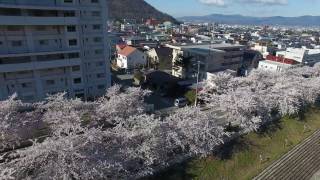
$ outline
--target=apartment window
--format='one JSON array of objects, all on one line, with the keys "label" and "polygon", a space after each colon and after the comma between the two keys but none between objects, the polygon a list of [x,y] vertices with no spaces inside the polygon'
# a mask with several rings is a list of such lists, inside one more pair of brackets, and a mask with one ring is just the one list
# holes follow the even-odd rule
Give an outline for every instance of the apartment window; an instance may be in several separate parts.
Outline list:
[{"label": "apartment window", "polygon": [[73,3],[73,0],[64,0],[64,3]]},{"label": "apartment window", "polygon": [[100,90],[101,90],[105,89],[105,85],[99,85],[96,87]]},{"label": "apartment window", "polygon": [[73,11],[68,11],[64,13],[64,17],[75,17],[75,12]]},{"label": "apartment window", "polygon": [[19,41],[12,41],[11,43],[13,47],[18,47],[22,46],[22,41],[18,40]]},{"label": "apartment window", "polygon": [[75,93],[75,97],[77,98],[84,99],[85,98],[85,94],[82,92],[85,90],[76,90],[74,91]]},{"label": "apartment window", "polygon": [[39,44],[42,45],[49,45],[49,40],[39,40]]},{"label": "apartment window", "polygon": [[0,41],[0,45],[3,45],[3,43],[4,42]]},{"label": "apartment window", "polygon": [[23,83],[21,84],[22,88],[31,88],[32,87],[32,83],[30,82],[28,83]]},{"label": "apartment window", "polygon": [[30,101],[34,99],[34,96],[30,95],[31,96],[22,96],[22,99],[26,101]]},{"label": "apartment window", "polygon": [[67,26],[67,32],[76,32],[76,26]]},{"label": "apartment window", "polygon": [[36,26],[36,28],[34,28],[38,31],[45,31],[46,30],[46,26]]},{"label": "apartment window", "polygon": [[22,30],[22,27],[20,26],[8,26],[7,29],[9,31],[18,31]]},{"label": "apartment window", "polygon": [[96,62],[96,66],[99,67],[103,66],[104,64],[104,62],[102,61],[98,62]]},{"label": "apartment window", "polygon": [[103,50],[101,49],[97,49],[94,51],[96,55],[98,55],[103,54]]},{"label": "apartment window", "polygon": [[69,46],[77,46],[77,39],[70,39],[69,42]]},{"label": "apartment window", "polygon": [[[21,16],[21,10],[19,9],[3,8],[1,8],[1,15],[10,16]],[[3,2],[2,0],[1,2]]]},{"label": "apartment window", "polygon": [[93,39],[95,43],[99,43],[102,42],[102,38],[100,37],[94,37]]},{"label": "apartment window", "polygon": [[80,16],[83,17],[87,17],[87,11],[80,11]]},{"label": "apartment window", "polygon": [[101,15],[99,11],[92,11],[92,16],[95,17],[100,17]]},{"label": "apartment window", "polygon": [[46,80],[46,85],[54,85],[55,83],[55,81],[53,80]]},{"label": "apartment window", "polygon": [[93,30],[100,30],[101,29],[101,25],[93,25]]},{"label": "apartment window", "polygon": [[81,84],[82,80],[81,78],[76,78],[73,80],[74,84]]},{"label": "apartment window", "polygon": [[99,3],[99,0],[91,0],[91,3]]},{"label": "apartment window", "polygon": [[80,71],[80,66],[72,66],[72,71],[75,72]]},{"label": "apartment window", "polygon": [[57,60],[64,59],[64,58],[63,54],[50,54],[48,55],[42,55],[36,56],[37,61],[52,61]]},{"label": "apartment window", "polygon": [[27,75],[33,72],[31,71],[18,71],[20,72],[16,72],[20,75]]},{"label": "apartment window", "polygon": [[97,76],[97,78],[104,78],[105,76],[105,74],[103,73],[98,73]]},{"label": "apartment window", "polygon": [[15,64],[24,63],[28,63],[32,60],[31,59],[30,57],[23,56],[21,57],[14,57],[0,58],[0,64]]},{"label": "apartment window", "polygon": [[69,59],[74,59],[79,58],[79,53],[69,53],[68,56]]}]

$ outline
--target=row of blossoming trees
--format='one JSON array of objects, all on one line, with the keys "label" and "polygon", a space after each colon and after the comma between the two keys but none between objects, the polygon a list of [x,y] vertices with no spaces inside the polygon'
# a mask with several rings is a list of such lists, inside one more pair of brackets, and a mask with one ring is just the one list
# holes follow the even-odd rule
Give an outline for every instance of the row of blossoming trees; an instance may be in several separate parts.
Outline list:
[{"label": "row of blossoming trees", "polygon": [[[242,134],[255,130],[280,116],[297,114],[305,108],[316,103],[319,99],[320,91],[320,65],[313,66],[293,69],[280,73],[271,73],[259,71],[253,71],[248,77],[240,78],[234,78],[227,74],[222,73],[209,80],[200,95],[208,110],[203,111],[198,108],[191,107],[183,108],[165,117],[160,117],[145,113],[144,98],[149,92],[135,88],[129,88],[125,90],[118,86],[111,87],[105,96],[94,102],[83,102],[79,100],[69,100],[64,98],[64,94],[50,96],[46,101],[32,104],[27,104],[20,101],[14,96],[5,101],[0,102],[0,150],[17,149],[0,155],[0,179],[134,179],[152,174],[175,163],[178,163],[189,157],[204,156],[210,153],[219,145],[231,137],[232,132],[226,132],[224,125],[230,122],[239,125]],[[46,129],[46,136],[38,139],[35,138],[37,129]],[[32,146],[18,148],[20,143],[28,139],[32,137]],[[226,121],[223,125],[217,117],[216,111],[221,113]]]}]

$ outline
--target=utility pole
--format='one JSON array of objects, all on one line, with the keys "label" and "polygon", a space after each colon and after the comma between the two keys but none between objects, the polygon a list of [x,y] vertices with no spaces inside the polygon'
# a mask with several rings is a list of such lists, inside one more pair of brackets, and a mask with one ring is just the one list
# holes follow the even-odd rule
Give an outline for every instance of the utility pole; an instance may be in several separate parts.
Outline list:
[{"label": "utility pole", "polygon": [[195,108],[197,106],[198,98],[198,92],[199,82],[200,68],[200,61],[197,61],[197,67],[198,65],[197,74],[197,78],[196,91],[195,104]]}]

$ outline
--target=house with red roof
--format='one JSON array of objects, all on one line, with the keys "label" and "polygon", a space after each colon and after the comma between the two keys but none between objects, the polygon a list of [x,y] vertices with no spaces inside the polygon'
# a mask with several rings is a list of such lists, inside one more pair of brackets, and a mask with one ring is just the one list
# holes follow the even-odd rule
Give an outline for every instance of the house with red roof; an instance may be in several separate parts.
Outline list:
[{"label": "house with red roof", "polygon": [[145,54],[136,48],[130,46],[126,46],[118,51],[117,64],[118,67],[122,69],[133,69],[140,66],[145,66],[147,63],[147,58]]}]

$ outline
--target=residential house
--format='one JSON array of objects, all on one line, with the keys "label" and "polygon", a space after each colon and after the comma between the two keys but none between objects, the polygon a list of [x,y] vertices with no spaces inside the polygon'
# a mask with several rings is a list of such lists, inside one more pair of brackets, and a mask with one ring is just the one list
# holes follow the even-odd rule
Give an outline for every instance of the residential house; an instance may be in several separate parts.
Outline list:
[{"label": "residential house", "polygon": [[151,18],[149,19],[147,19],[145,23],[145,25],[146,25],[153,28],[160,24],[160,23],[157,19]]},{"label": "residential house", "polygon": [[164,70],[171,70],[172,68],[172,49],[167,47],[156,47],[158,48],[154,48],[150,49],[147,51],[146,52],[148,59],[149,64],[152,68]]},{"label": "residential house", "polygon": [[147,62],[147,59],[145,54],[136,48],[129,46],[127,46],[125,47],[119,51],[118,52],[117,62],[117,66],[122,69],[134,69],[140,66],[145,66]]}]

